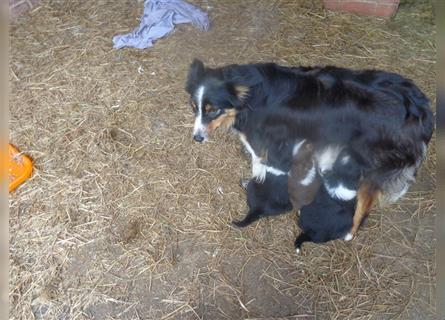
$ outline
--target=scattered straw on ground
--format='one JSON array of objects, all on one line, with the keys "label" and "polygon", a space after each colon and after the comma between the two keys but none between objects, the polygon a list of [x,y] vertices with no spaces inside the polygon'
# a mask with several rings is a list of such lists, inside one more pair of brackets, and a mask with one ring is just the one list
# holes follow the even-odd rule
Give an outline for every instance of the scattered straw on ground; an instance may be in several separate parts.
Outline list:
[{"label": "scattered straw on ground", "polygon": [[208,144],[198,145],[191,140],[192,117],[183,88],[188,65],[195,56],[212,65],[261,61],[273,61],[288,65],[330,64],[358,68],[380,68],[401,73],[414,80],[434,102],[435,88],[435,33],[431,4],[403,2],[398,16],[390,21],[323,11],[319,1],[194,1],[210,13],[213,28],[204,34],[189,26],[180,26],[173,34],[146,50],[112,48],[111,36],[129,31],[137,25],[142,7],[142,1],[47,1],[11,25],[10,98],[10,140],[34,158],[36,170],[33,178],[10,196],[10,319],[273,319],[433,319],[435,307],[435,253],[434,221],[435,151],[431,149],[418,181],[405,199],[392,207],[374,212],[357,238],[349,243],[337,241],[324,245],[307,245],[301,257],[294,255],[293,240],[298,232],[295,213],[261,222],[241,231],[229,226],[228,222],[246,212],[245,195],[238,185],[239,178],[249,174],[248,162],[234,136],[219,133]]}]

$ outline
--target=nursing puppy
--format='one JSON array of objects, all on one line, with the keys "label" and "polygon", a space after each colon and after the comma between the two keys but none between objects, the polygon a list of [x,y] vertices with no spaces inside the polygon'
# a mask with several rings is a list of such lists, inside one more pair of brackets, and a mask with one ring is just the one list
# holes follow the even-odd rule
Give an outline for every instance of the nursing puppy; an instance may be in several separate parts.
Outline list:
[{"label": "nursing puppy", "polygon": [[[244,227],[263,217],[282,214],[294,209],[299,210],[302,206],[311,202],[320,186],[320,180],[317,174],[315,163],[313,159],[314,151],[314,146],[304,140],[295,141],[292,145],[283,134],[287,131],[276,130],[276,128],[265,128],[261,131],[266,133],[264,140],[257,140],[262,135],[256,135],[257,129],[245,125],[244,129],[247,134],[240,134],[240,139],[252,157],[252,177],[247,186],[247,199],[249,211],[243,220],[233,220],[233,224],[238,227]],[[288,149],[291,144],[292,150]],[[288,152],[290,157],[286,157]],[[265,163],[268,158],[269,162]]]},{"label": "nursing puppy", "polygon": [[[288,171],[291,159],[285,157],[271,156],[276,153],[285,152],[284,147],[280,146],[278,142],[273,143],[271,139],[259,140],[257,135],[253,133],[257,130],[252,128],[254,131],[247,130],[246,133],[239,133],[240,139],[247,151],[251,156],[252,178],[247,185],[247,200],[249,211],[243,220],[233,220],[232,224],[238,227],[245,227],[263,217],[278,215],[292,210],[292,205],[289,198],[288,187]],[[269,157],[277,161],[268,162]]]},{"label": "nursing puppy", "polygon": [[247,186],[247,200],[249,211],[243,220],[233,220],[232,224],[238,227],[245,227],[258,220],[263,217],[279,215],[287,212],[293,209],[287,189],[288,179],[287,175],[275,175],[270,173],[266,173],[265,180],[261,182],[255,179],[250,180]]},{"label": "nursing puppy", "polygon": [[[319,171],[323,179],[323,185],[319,190],[313,202],[301,208],[299,220],[298,224],[302,231],[295,241],[296,252],[300,254],[302,243],[308,241],[316,243],[321,243],[341,238],[347,241],[352,239],[351,229],[353,224],[353,218],[356,207],[357,199],[356,197],[360,179],[364,169],[363,165],[352,156],[348,149],[343,149],[338,154],[331,168],[327,169],[322,167],[327,163],[320,163]],[[337,150],[341,150],[338,146]]]},{"label": "nursing puppy", "polygon": [[322,180],[317,171],[317,167],[314,157],[314,144],[307,142],[305,142],[298,150],[294,150],[292,164],[288,179],[288,189],[289,197],[294,209],[298,211],[304,206],[312,202],[321,185]]}]

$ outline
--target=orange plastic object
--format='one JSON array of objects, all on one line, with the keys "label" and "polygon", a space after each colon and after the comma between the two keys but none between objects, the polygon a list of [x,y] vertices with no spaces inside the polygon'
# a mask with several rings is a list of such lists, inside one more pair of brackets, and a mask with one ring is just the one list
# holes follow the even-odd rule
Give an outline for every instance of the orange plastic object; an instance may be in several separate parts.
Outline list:
[{"label": "orange plastic object", "polygon": [[8,149],[9,153],[9,192],[13,191],[16,188],[27,179],[31,176],[32,172],[32,162],[30,158],[24,155],[20,154],[18,150],[13,146],[10,143]]}]

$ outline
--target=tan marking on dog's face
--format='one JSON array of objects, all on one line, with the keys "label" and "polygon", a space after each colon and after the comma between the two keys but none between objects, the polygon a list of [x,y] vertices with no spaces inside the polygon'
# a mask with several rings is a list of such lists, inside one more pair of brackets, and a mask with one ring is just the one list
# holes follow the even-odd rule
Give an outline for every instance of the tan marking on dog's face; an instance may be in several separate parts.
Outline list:
[{"label": "tan marking on dog's face", "polygon": [[211,132],[215,130],[219,127],[221,126],[227,129],[229,129],[234,124],[237,112],[236,110],[232,109],[230,109],[224,113],[216,119],[212,121],[208,124],[208,132]]}]

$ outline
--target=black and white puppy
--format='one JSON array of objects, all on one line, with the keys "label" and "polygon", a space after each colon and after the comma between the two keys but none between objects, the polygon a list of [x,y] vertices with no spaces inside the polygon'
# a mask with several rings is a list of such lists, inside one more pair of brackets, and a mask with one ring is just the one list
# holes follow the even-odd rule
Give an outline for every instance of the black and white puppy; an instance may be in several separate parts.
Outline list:
[{"label": "black and white puppy", "polygon": [[350,149],[337,146],[329,146],[316,156],[320,174],[323,179],[323,184],[316,195],[313,202],[301,208],[299,220],[299,226],[302,231],[295,241],[296,252],[300,254],[302,243],[308,241],[316,243],[321,243],[337,239],[343,239],[347,241],[352,240],[352,234],[349,233],[353,223],[353,218],[357,201],[356,197],[360,179],[364,170],[364,166],[351,153]]},{"label": "black and white puppy", "polygon": [[[294,207],[298,209],[312,200],[319,186],[312,172],[314,168],[314,146],[305,139],[295,139],[290,133],[285,122],[269,123],[258,120],[258,112],[254,115],[248,112],[238,114],[235,127],[239,132],[239,137],[247,152],[251,155],[252,177],[247,186],[247,199],[249,211],[244,219],[240,221],[236,220],[232,223],[239,227],[244,227],[263,217],[282,214],[290,211]],[[292,190],[291,197],[288,190]]]},{"label": "black and white puppy", "polygon": [[[278,140],[274,144],[271,139],[259,140],[257,135],[248,130],[238,135],[246,150],[251,156],[251,161],[252,177],[247,186],[247,200],[249,211],[243,220],[235,220],[231,223],[238,227],[245,227],[263,217],[282,214],[289,211],[293,208],[289,198],[288,187],[288,169],[290,165],[290,160],[285,157],[279,157],[280,153],[286,154],[286,146],[280,145]],[[268,159],[272,154],[273,161],[269,163]]]}]

